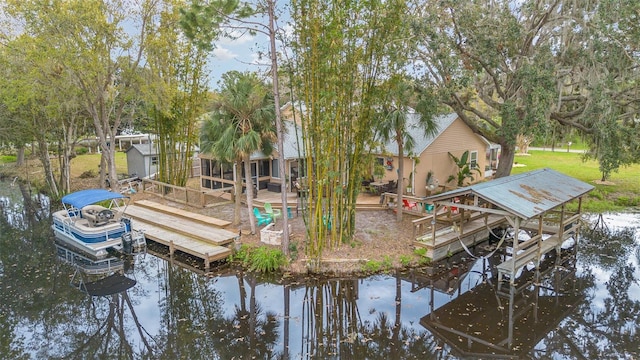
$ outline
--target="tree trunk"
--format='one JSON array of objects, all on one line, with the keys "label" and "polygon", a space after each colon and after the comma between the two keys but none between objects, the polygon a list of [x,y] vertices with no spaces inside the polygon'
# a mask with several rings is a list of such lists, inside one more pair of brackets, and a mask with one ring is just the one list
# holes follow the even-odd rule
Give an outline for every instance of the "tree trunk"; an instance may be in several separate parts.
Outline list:
[{"label": "tree trunk", "polygon": [[[285,159],[284,154],[282,122],[280,112],[280,99],[278,81],[278,75],[277,56],[275,39],[276,33],[275,34],[274,16],[275,0],[268,0],[269,26],[271,64],[272,82],[274,94],[275,117],[276,123],[278,158],[279,173],[285,175],[284,177],[286,180]],[[281,185],[281,196],[283,219],[283,223],[282,252],[288,256],[289,252],[288,214],[287,211],[288,206],[287,199],[286,182]]]},{"label": "tree trunk", "polygon": [[44,176],[46,182],[48,186],[50,192],[52,196],[56,198],[60,197],[60,193],[52,169],[48,151],[48,145],[45,139],[39,139],[38,142],[38,155],[43,166]]},{"label": "tree trunk", "polygon": [[19,145],[17,149],[17,154],[16,158],[17,166],[21,166],[25,165],[25,149],[24,145]]},{"label": "tree trunk", "polygon": [[251,156],[247,155],[244,160],[245,179],[246,187],[246,197],[249,217],[251,230],[251,234],[256,234],[256,220],[253,214],[253,184],[251,174],[251,170],[250,157]]},{"label": "tree trunk", "polygon": [[515,145],[507,144],[505,140],[500,143],[501,147],[501,152],[498,167],[495,174],[495,178],[505,177],[510,175],[513,164],[515,153]]},{"label": "tree trunk", "polygon": [[241,209],[242,203],[241,205],[242,193],[242,179],[240,167],[241,159],[236,160],[234,168],[235,172],[234,177],[235,175],[234,202],[235,200],[234,207],[234,216],[233,225],[238,226],[241,221]]},{"label": "tree trunk", "polygon": [[403,144],[402,138],[399,134],[396,136],[396,140],[398,147],[398,183],[397,187],[396,214],[396,221],[401,223],[403,216],[403,202],[404,180],[404,167]]}]

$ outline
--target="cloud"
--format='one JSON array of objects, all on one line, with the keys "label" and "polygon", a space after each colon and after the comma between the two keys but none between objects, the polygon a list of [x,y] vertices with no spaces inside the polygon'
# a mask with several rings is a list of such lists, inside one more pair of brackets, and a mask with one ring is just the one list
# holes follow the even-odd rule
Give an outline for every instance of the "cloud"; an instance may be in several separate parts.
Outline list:
[{"label": "cloud", "polygon": [[230,32],[231,37],[227,38],[227,37],[220,38],[217,43],[220,45],[230,45],[235,46],[245,44],[253,40],[254,36],[249,34],[247,30],[243,32],[238,30],[234,30]]},{"label": "cloud", "polygon": [[226,48],[222,47],[218,47],[213,50],[213,54],[217,60],[223,61],[235,59],[238,55],[238,54]]}]

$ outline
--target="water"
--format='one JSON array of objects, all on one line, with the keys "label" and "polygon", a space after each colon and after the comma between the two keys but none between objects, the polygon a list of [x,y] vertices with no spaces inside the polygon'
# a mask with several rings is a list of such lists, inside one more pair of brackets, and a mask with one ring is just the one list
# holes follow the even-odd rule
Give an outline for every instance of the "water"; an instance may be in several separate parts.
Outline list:
[{"label": "water", "polygon": [[[429,277],[425,269],[361,278],[324,279],[320,278],[264,279],[228,268],[209,275],[198,274],[147,253],[113,260],[112,266],[123,268],[124,276],[135,281],[134,287],[108,295],[96,296],[87,295],[88,283],[105,276],[86,275],[60,258],[71,255],[63,248],[56,248],[49,225],[46,198],[30,199],[28,189],[0,183],[0,357],[8,359],[118,358],[133,359],[431,359],[448,359],[501,357],[547,359],[634,359],[639,357],[640,297],[640,250],[639,241],[640,213],[630,212],[602,216],[607,228],[582,238],[577,251],[559,259],[548,259],[563,264],[541,272],[527,271],[520,277],[533,276],[518,287],[499,286],[491,269],[496,259],[480,259],[441,269],[439,277]],[[41,203],[46,210],[36,210]]]}]

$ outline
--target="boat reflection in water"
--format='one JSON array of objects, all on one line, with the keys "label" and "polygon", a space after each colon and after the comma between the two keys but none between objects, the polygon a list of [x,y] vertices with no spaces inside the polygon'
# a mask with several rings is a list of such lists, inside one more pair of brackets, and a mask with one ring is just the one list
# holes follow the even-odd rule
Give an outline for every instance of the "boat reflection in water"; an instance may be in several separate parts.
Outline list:
[{"label": "boat reflection in water", "polygon": [[[576,262],[575,249],[563,250],[561,255],[547,258],[538,269],[524,270],[513,286],[505,282],[495,282],[495,267],[491,259],[476,260],[482,276],[478,286],[458,295],[456,299],[436,309],[432,301],[430,305],[430,313],[420,319],[420,324],[430,331],[434,336],[448,345],[452,355],[467,358],[520,358],[525,356],[551,332],[585,299],[576,288]],[[456,291],[456,282],[462,282],[467,274],[450,276],[454,283],[445,278],[451,274],[445,274],[444,278],[434,279],[426,287],[430,287],[432,293],[437,292],[451,293]]]},{"label": "boat reflection in water", "polygon": [[106,296],[121,293],[135,286],[136,281],[125,276],[124,275],[126,265],[124,260],[116,257],[109,257],[98,260],[88,257],[62,243],[56,242],[56,247],[57,255],[60,260],[73,266],[76,269],[70,281],[72,286],[92,296]]}]

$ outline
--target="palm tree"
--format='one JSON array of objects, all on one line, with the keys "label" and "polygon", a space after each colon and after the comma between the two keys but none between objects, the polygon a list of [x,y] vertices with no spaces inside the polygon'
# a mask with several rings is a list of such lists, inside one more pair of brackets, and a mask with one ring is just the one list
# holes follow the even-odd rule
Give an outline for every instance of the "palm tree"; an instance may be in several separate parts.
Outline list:
[{"label": "palm tree", "polygon": [[402,221],[402,200],[404,188],[403,178],[404,170],[404,157],[405,149],[411,153],[415,141],[408,131],[410,103],[414,102],[416,111],[419,115],[418,126],[422,127],[426,136],[434,136],[438,129],[433,117],[437,110],[437,100],[427,91],[417,86],[401,76],[396,75],[391,77],[386,84],[387,90],[387,98],[382,107],[381,119],[377,125],[377,131],[382,141],[387,142],[392,140],[396,142],[398,147],[398,174],[399,178],[397,184],[397,221]]},{"label": "palm tree", "polygon": [[[258,77],[255,73],[242,73],[234,71],[223,74],[222,87],[218,98],[214,102],[214,111],[209,119],[203,125],[200,137],[202,151],[211,155],[223,162],[234,163],[237,170],[243,162],[244,167],[248,213],[252,215],[253,203],[253,183],[251,177],[250,157],[253,152],[260,151],[266,155],[272,154],[275,137],[274,121],[275,111],[272,93],[266,85]],[[234,225],[240,224],[241,195],[243,186],[242,179],[238,170],[235,177],[235,196]],[[254,217],[250,215],[251,233],[256,234],[256,225]]]}]

